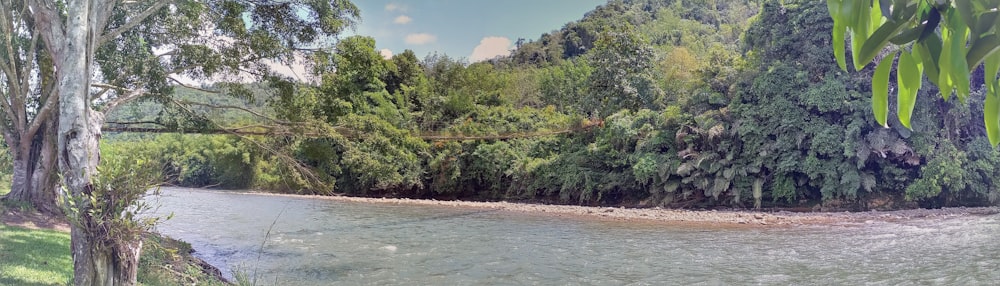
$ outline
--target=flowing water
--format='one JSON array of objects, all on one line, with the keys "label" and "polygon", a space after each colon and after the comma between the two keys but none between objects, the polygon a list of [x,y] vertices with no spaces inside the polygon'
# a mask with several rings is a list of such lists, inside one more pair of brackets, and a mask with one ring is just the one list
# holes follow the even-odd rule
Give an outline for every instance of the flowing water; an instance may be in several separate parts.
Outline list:
[{"label": "flowing water", "polygon": [[914,220],[904,222],[767,228],[733,228],[674,226],[658,223],[616,222],[447,207],[353,203],[279,196],[253,195],[180,188],[164,188],[161,196],[148,199],[161,204],[157,215],[175,214],[157,228],[161,233],[192,243],[197,256],[222,269],[228,276],[235,270],[257,274],[269,285],[589,285],[781,285],[878,284],[997,285],[1000,281],[1000,216],[974,216],[950,219]]}]

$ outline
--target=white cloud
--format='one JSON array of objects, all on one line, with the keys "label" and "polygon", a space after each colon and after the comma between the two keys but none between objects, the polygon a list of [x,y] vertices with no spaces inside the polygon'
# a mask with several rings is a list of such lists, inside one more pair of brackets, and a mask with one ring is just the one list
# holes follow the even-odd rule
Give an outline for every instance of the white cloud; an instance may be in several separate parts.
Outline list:
[{"label": "white cloud", "polygon": [[409,23],[412,22],[412,18],[408,16],[404,15],[400,15],[394,19],[394,23],[404,25]]},{"label": "white cloud", "polygon": [[416,34],[410,34],[405,37],[405,43],[413,45],[422,45],[432,43],[436,41],[437,37],[434,35],[426,33],[418,33]]},{"label": "white cloud", "polygon": [[393,3],[386,4],[385,11],[394,12],[403,12],[407,10],[407,7],[404,5]]},{"label": "white cloud", "polygon": [[382,57],[386,59],[390,59],[393,55],[393,53],[390,49],[384,48],[385,49],[381,49],[379,52]]},{"label": "white cloud", "polygon": [[491,59],[496,57],[509,55],[512,48],[512,44],[509,38],[503,37],[486,37],[481,40],[479,45],[475,47],[470,57],[470,61],[475,62]]}]

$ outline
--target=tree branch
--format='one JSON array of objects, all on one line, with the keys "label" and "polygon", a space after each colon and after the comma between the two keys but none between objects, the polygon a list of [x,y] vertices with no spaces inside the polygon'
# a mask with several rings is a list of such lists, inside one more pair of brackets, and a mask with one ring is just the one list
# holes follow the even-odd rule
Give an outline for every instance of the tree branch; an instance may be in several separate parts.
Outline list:
[{"label": "tree branch", "polygon": [[90,86],[95,87],[109,89],[114,89],[118,91],[121,95],[115,99],[106,104],[100,112],[106,116],[108,115],[121,105],[137,98],[147,93],[147,91],[143,89],[130,90],[122,87],[99,83],[94,83]]},{"label": "tree branch", "polygon": [[[15,64],[13,57],[14,51],[9,38],[12,33],[8,33],[5,31],[8,36],[3,38],[9,52],[9,60],[5,60],[0,64],[0,68],[8,81],[7,85],[8,95],[0,101],[5,112],[10,121],[15,125],[15,129],[22,127],[18,125],[18,118],[13,111],[11,101],[20,96],[18,87],[21,86],[17,82],[18,77],[13,68],[9,64]],[[2,25],[5,30],[9,27]]]},{"label": "tree branch", "polygon": [[173,77],[168,77],[170,80],[183,87],[203,92],[215,94],[219,94],[222,92],[198,88],[200,87],[195,87],[185,84]]},{"label": "tree branch", "polygon": [[48,95],[44,103],[38,113],[31,122],[27,133],[28,134],[33,136],[42,125],[48,119],[56,105],[57,100],[59,96],[52,95]]},{"label": "tree branch", "polygon": [[62,46],[56,45],[57,37],[65,37],[65,31],[63,27],[54,1],[42,0],[26,0],[32,12],[35,25],[43,39],[52,57],[57,59],[62,53]]},{"label": "tree branch", "polygon": [[167,74],[178,74],[181,72],[198,67],[198,65],[192,64],[190,65],[185,66],[181,67],[178,67],[172,70],[168,71],[167,70]]},{"label": "tree branch", "polygon": [[111,121],[107,121],[106,124],[127,125],[151,124],[154,125],[164,126],[164,125],[158,122],[154,121],[141,121],[127,122]]},{"label": "tree branch", "polygon": [[[22,89],[22,94],[28,94],[30,90],[30,64],[31,61],[34,60],[37,55],[38,45],[37,41],[39,36],[37,29],[33,29],[32,34],[31,42],[29,46],[29,53],[26,59],[29,68],[26,68],[26,70],[23,74],[21,91]],[[39,61],[38,66],[42,65]]]},{"label": "tree branch", "polygon": [[216,105],[197,102],[177,100],[173,100],[174,103],[180,105],[190,105],[206,107],[216,109],[233,109],[240,110],[269,121],[279,124],[292,126],[296,125],[300,125],[298,123],[280,120],[266,116],[258,112],[243,107],[227,105]]},{"label": "tree branch", "polygon": [[112,39],[116,38],[126,31],[131,29],[138,25],[147,18],[159,10],[167,5],[174,4],[175,0],[164,0],[156,3],[131,19],[125,24],[120,27],[101,36],[96,45],[100,46]]}]

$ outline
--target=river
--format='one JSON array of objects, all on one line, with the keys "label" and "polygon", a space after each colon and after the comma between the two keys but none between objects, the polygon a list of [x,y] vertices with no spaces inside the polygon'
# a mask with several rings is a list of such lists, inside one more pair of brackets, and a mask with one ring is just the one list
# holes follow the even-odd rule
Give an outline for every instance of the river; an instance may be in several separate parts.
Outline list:
[{"label": "river", "polygon": [[146,199],[160,206],[152,215],[174,215],[156,228],[160,233],[191,243],[199,257],[216,266],[230,277],[234,270],[257,274],[268,285],[611,285],[771,285],[888,284],[996,285],[1000,278],[1000,215],[859,224],[777,227],[705,227],[569,218],[467,208],[359,203],[178,188],[162,188],[162,195]]}]

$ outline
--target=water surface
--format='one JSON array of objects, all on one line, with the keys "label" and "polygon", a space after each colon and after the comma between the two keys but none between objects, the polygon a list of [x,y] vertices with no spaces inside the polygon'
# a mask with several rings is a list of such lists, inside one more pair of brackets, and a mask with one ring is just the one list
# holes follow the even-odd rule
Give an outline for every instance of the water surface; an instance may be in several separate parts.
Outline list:
[{"label": "water surface", "polygon": [[994,285],[1000,281],[1000,215],[884,223],[763,228],[722,228],[591,220],[450,207],[354,203],[302,198],[244,194],[181,188],[164,188],[161,196],[148,198],[161,204],[155,215],[175,214],[157,228],[161,233],[192,243],[197,256],[222,269],[229,276],[235,270],[258,274],[266,281],[280,285],[473,285],[687,285],[782,284],[786,285],[867,284],[886,285],[909,284]]}]

